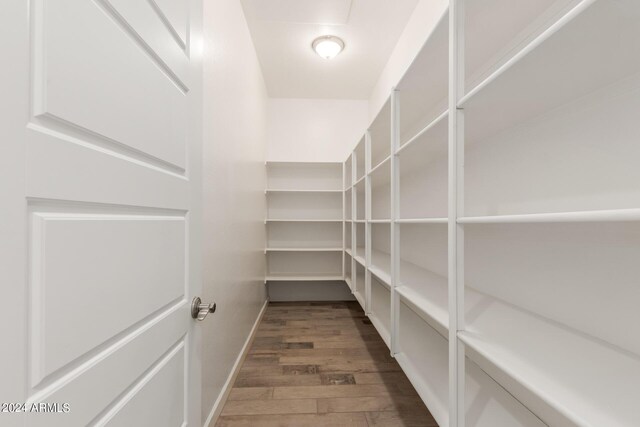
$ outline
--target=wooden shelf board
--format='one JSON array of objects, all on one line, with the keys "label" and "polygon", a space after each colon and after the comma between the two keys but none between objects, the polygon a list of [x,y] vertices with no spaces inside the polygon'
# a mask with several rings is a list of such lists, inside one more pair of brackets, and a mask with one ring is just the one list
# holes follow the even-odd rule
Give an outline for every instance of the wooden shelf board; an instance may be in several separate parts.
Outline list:
[{"label": "wooden shelf board", "polygon": [[272,166],[285,165],[283,166],[294,165],[309,166],[309,165],[332,166],[336,166],[340,165],[341,166],[344,162],[324,161],[271,161],[269,160],[264,163],[267,165]]},{"label": "wooden shelf board", "polygon": [[[538,413],[543,413],[559,424],[566,423],[604,425],[640,425],[640,414],[631,400],[634,392],[630,384],[640,382],[640,359],[620,349],[476,291],[466,288],[466,312],[475,312],[473,319],[467,315],[466,330],[459,334],[460,339],[473,350],[468,356],[492,376],[508,377],[508,382],[500,381],[506,389]],[[395,289],[406,304],[444,337],[448,337],[447,279],[415,266],[410,278]],[[409,262],[401,265],[401,277],[406,278]],[[610,391],[621,387],[626,390],[612,396]],[[615,414],[601,408],[616,408]],[[549,357],[548,349],[553,348],[554,357]],[[416,292],[415,287],[423,288],[424,292]]]},{"label": "wooden shelf board", "polygon": [[389,290],[391,290],[391,279],[390,277],[386,272],[381,269],[377,267],[372,265],[369,269],[370,273],[376,277],[379,282]]},{"label": "wooden shelf board", "polygon": [[448,218],[445,217],[433,218],[407,218],[399,219],[395,220],[396,223],[403,224],[448,224]]},{"label": "wooden shelf board", "polygon": [[396,290],[404,300],[406,300],[414,311],[427,322],[444,337],[448,337],[448,326],[449,322],[448,305],[448,283],[447,278],[409,262],[401,260],[400,267],[400,282]]},{"label": "wooden shelf board", "polygon": [[371,248],[371,264],[369,268],[370,272],[376,276],[386,287],[390,289],[391,285],[390,265],[391,259],[390,254]]},{"label": "wooden shelf board", "polygon": [[299,274],[295,275],[270,275],[266,276],[266,281],[343,281],[345,278],[341,275],[310,275]]},{"label": "wooden shelf board", "polygon": [[[536,410],[549,415],[558,424],[574,422],[578,425],[587,425],[589,420],[593,425],[618,425],[612,413],[601,409],[607,407],[616,408],[615,418],[624,420],[629,425],[640,424],[640,414],[631,402],[633,389],[612,396],[610,391],[640,381],[640,358],[617,348],[474,290],[466,287],[466,313],[475,312],[473,317],[467,316],[466,330],[459,334],[461,340],[474,350],[469,356],[490,374],[508,376],[510,384],[503,385],[526,404],[534,405]],[[404,261],[400,268],[402,283],[396,290],[406,304],[443,336],[448,337],[447,279]],[[549,357],[548,349],[553,348],[554,357]],[[585,359],[584,354],[592,355]]]},{"label": "wooden shelf board", "polygon": [[463,217],[458,219],[458,223],[463,224],[494,224],[525,223],[558,223],[581,222],[619,222],[640,221],[640,209],[622,209],[618,210],[579,211],[571,212],[543,213],[531,214],[509,215]]},{"label": "wooden shelf board", "polygon": [[519,400],[552,425],[640,425],[640,412],[637,407],[637,385],[640,381],[640,358],[614,346],[486,295],[472,291],[467,293],[467,312],[474,312],[474,316],[467,319],[466,330],[457,334],[469,350],[467,355],[494,378],[500,378],[500,383]]},{"label": "wooden shelf board", "polygon": [[270,222],[277,223],[275,222],[282,223],[337,223],[341,223],[344,221],[341,219],[266,219],[264,223],[272,223]]},{"label": "wooden shelf board", "polygon": [[285,248],[276,248],[272,247],[270,248],[266,248],[264,252],[342,252],[344,248],[317,248],[319,247],[311,248],[295,248],[291,247]]},{"label": "wooden shelf board", "polygon": [[331,194],[342,194],[344,190],[336,189],[330,189],[332,190],[326,189],[266,189],[264,194],[275,193],[310,193],[314,194],[318,193]]},{"label": "wooden shelf board", "polygon": [[364,247],[356,247],[356,251],[355,254],[354,259],[364,267],[366,268],[365,249]]}]

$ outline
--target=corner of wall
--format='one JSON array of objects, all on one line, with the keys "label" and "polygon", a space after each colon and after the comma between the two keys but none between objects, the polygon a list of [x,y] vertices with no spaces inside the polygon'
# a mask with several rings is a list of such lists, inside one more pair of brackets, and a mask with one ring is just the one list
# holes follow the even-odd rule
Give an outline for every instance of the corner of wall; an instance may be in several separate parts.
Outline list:
[{"label": "corner of wall", "polygon": [[201,325],[203,336],[207,337],[202,343],[202,423],[209,417],[215,404],[224,394],[232,373],[267,297],[264,281],[265,261],[263,253],[265,238],[264,220],[266,212],[264,189],[266,185],[266,170],[265,166],[268,98],[266,85],[241,4],[238,0],[216,0],[204,3],[204,37],[205,43],[203,88],[204,98],[203,137],[203,300],[217,302],[218,311]]}]

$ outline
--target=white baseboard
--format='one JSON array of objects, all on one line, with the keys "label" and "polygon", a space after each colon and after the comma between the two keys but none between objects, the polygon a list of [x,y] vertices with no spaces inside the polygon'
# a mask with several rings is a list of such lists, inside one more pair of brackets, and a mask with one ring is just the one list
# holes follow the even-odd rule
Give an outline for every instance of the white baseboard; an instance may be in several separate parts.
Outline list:
[{"label": "white baseboard", "polygon": [[211,411],[203,427],[213,427],[219,416],[226,401],[245,358],[249,350],[260,323],[263,317],[270,299],[267,299],[263,305],[252,328],[250,333],[245,342],[221,391],[213,406]]}]

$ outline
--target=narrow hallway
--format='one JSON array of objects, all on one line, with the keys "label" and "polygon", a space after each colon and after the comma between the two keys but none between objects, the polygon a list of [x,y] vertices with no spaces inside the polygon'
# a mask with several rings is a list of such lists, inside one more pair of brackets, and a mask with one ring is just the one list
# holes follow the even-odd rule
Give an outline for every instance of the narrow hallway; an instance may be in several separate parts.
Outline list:
[{"label": "narrow hallway", "polygon": [[396,361],[389,354],[389,350],[368,319],[357,302],[295,302],[291,303],[270,303],[216,426],[438,426]]}]

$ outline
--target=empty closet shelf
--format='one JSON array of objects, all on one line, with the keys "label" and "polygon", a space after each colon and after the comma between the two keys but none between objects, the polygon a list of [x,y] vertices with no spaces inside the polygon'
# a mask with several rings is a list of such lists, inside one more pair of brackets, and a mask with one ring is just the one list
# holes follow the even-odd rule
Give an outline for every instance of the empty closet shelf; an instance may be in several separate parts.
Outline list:
[{"label": "empty closet shelf", "polygon": [[284,223],[297,222],[320,223],[326,222],[333,223],[331,222],[340,223],[344,220],[340,219],[281,219],[283,218],[279,219],[275,218],[277,219],[267,219],[266,218],[265,223],[286,222]]},{"label": "empty closet shelf", "polygon": [[389,289],[391,288],[391,279],[389,274],[382,269],[374,265],[371,265],[369,269],[369,270],[373,275],[377,277],[382,284]]},{"label": "empty closet shelf", "polygon": [[473,88],[460,100],[459,106],[465,108],[465,137],[469,142],[483,140],[487,135],[491,135],[543,114],[634,74],[640,70],[640,46],[637,42],[640,32],[637,22],[640,6],[637,1],[630,0],[614,1],[599,1],[583,0],[517,53],[487,78]]},{"label": "empty closet shelf", "polygon": [[448,312],[446,307],[425,297],[414,290],[406,286],[398,286],[395,291],[402,297],[402,301],[439,333],[446,338],[448,335]]},{"label": "empty closet shelf", "polygon": [[440,333],[446,337],[448,333],[448,285],[447,278],[436,273],[406,261],[401,261],[400,266],[400,286],[396,288],[398,292],[414,311]]},{"label": "empty closet shelf", "polygon": [[379,250],[371,249],[371,264],[369,269],[371,273],[378,277],[383,284],[389,288],[390,288],[391,284],[390,267],[390,254]]},{"label": "empty closet shelf", "polygon": [[427,404],[431,413],[440,425],[447,425],[448,421],[448,407],[439,396],[442,392],[429,378],[425,378],[421,371],[411,360],[405,353],[400,352],[395,355],[395,359],[403,370],[418,393]]},{"label": "empty closet shelf", "polygon": [[264,193],[327,193],[342,194],[343,190],[337,189],[266,189]]},{"label": "empty closet shelf", "polygon": [[340,168],[343,162],[323,161],[292,161],[282,160],[284,161],[276,160],[267,160],[264,164],[268,167],[291,167],[289,168],[298,167],[333,167]]},{"label": "empty closet shelf", "polygon": [[396,223],[403,224],[448,224],[448,218],[444,217],[434,217],[432,218],[407,218],[399,219],[395,220]]},{"label": "empty closet shelf", "polygon": [[363,266],[366,266],[365,252],[365,248],[363,247],[357,247],[354,259]]},{"label": "empty closet shelf", "polygon": [[603,426],[640,426],[640,412],[637,400],[637,386],[640,382],[640,357],[624,350],[486,295],[471,291],[468,295],[466,307],[466,330],[457,334],[467,347],[467,355],[494,378],[499,378],[502,386],[550,425]]},{"label": "empty closet shelf", "polygon": [[341,252],[344,248],[266,248],[264,253],[271,252]]},{"label": "empty closet shelf", "polygon": [[483,224],[536,223],[560,223],[583,222],[615,222],[640,221],[640,209],[621,209],[619,210],[608,210],[586,211],[547,213],[509,215],[463,217],[458,219],[458,223],[463,224]]},{"label": "empty closet shelf", "polygon": [[344,277],[338,274],[330,274],[326,275],[320,274],[316,275],[308,274],[310,275],[300,274],[273,274],[266,277],[266,281],[340,281],[344,280]]}]

